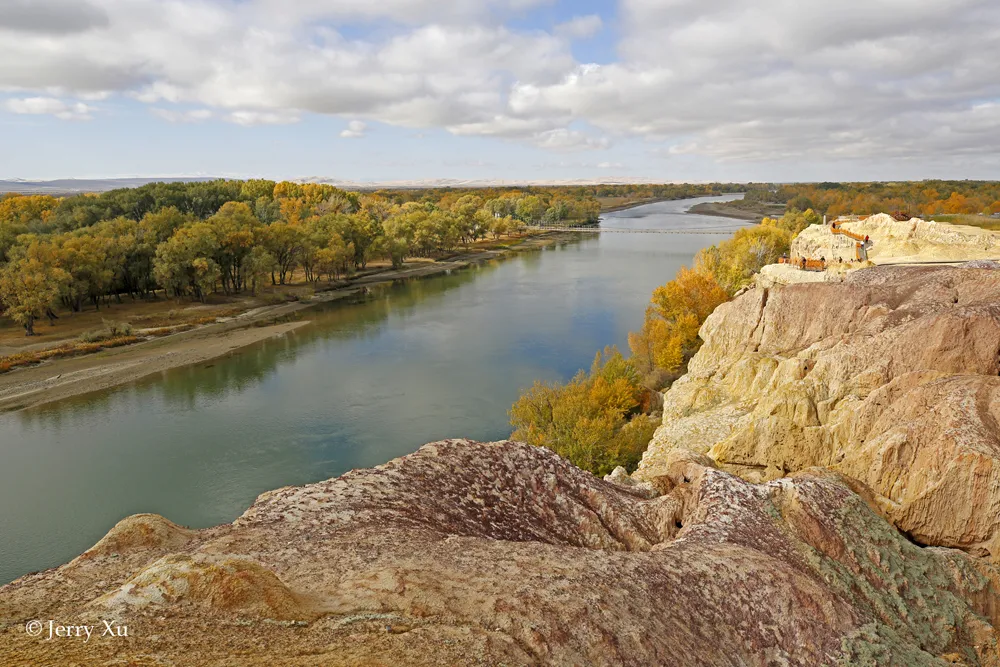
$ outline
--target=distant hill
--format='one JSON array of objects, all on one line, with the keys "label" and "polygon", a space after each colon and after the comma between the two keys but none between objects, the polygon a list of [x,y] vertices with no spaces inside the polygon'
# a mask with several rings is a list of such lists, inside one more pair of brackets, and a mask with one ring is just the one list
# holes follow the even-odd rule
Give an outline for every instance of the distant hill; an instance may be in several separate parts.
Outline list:
[{"label": "distant hill", "polygon": [[[349,190],[457,188],[536,186],[559,186],[657,184],[664,181],[638,178],[623,178],[558,180],[442,179],[407,180],[371,182],[339,180],[321,177],[290,178],[294,182],[326,184]],[[0,194],[5,193],[65,195],[93,192],[99,193],[120,188],[138,187],[152,182],[202,182],[216,180],[221,177],[172,177],[166,178],[69,179],[43,181],[31,181],[19,179],[0,180]]]},{"label": "distant hill", "polygon": [[180,178],[133,178],[111,179],[62,179],[46,181],[31,181],[19,179],[7,180],[0,180],[0,193],[42,194],[57,195],[76,194],[90,192],[104,192],[115,189],[136,187],[154,182],[192,182],[217,180],[211,177],[182,177]]}]

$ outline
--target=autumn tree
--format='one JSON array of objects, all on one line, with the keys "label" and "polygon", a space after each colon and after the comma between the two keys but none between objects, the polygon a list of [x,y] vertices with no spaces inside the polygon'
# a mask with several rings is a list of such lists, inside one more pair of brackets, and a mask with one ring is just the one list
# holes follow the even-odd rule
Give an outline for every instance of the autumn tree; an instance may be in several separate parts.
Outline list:
[{"label": "autumn tree", "polygon": [[635,469],[657,425],[655,420],[643,412],[649,393],[642,385],[639,371],[613,347],[597,354],[589,373],[581,372],[565,385],[538,382],[521,396],[510,410],[511,423],[514,428],[513,439],[549,448],[579,467],[600,476],[608,474],[617,466]]},{"label": "autumn tree", "polygon": [[[307,239],[307,230],[300,226],[294,226],[286,222],[280,221],[272,224],[262,230],[262,235],[264,246],[274,260],[274,266],[278,273],[278,284],[284,285],[288,277],[292,273],[302,256]],[[272,273],[272,283],[274,283],[274,277]]]},{"label": "autumn tree", "polygon": [[647,374],[656,371],[676,373],[701,344],[697,334],[701,325],[716,307],[728,300],[729,296],[711,273],[703,268],[689,269],[682,266],[675,279],[654,290],[650,305],[647,309],[642,330],[629,334],[629,342],[637,367]]},{"label": "autumn tree", "polygon": [[221,271],[221,282],[225,293],[238,293],[246,287],[246,275],[243,269],[244,262],[252,250],[261,240],[263,226],[246,203],[228,202],[213,216],[206,221],[214,231],[217,241],[217,249],[214,259]]},{"label": "autumn tree", "polygon": [[34,325],[36,320],[51,313],[70,277],[63,270],[51,262],[45,262],[34,256],[24,256],[11,261],[0,270],[0,298],[6,315],[24,327],[27,336],[35,336]]},{"label": "autumn tree", "polygon": [[252,295],[256,295],[261,286],[265,284],[268,277],[273,281],[273,273],[275,266],[279,264],[278,260],[263,246],[258,245],[253,248],[246,260],[245,265],[246,280],[249,284]]}]

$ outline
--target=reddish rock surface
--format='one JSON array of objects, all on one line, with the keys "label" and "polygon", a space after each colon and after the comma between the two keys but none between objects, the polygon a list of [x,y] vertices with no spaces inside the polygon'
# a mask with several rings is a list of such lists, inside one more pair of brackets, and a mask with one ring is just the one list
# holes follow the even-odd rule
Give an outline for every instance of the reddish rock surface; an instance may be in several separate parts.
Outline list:
[{"label": "reddish rock surface", "polygon": [[[697,456],[674,456],[650,478],[660,497],[592,477],[546,450],[510,442],[445,441],[375,469],[353,472],[332,481],[266,493],[233,525],[189,532],[151,515],[126,520],[88,554],[61,568],[26,577],[0,589],[0,665],[401,665],[596,664],[653,665],[997,665],[998,574],[988,562],[956,550],[916,546],[891,527],[861,496],[876,497],[862,486],[818,469],[758,485],[700,463]],[[48,640],[26,636],[24,624],[33,619],[102,626],[101,618],[128,626],[129,637]]]}]

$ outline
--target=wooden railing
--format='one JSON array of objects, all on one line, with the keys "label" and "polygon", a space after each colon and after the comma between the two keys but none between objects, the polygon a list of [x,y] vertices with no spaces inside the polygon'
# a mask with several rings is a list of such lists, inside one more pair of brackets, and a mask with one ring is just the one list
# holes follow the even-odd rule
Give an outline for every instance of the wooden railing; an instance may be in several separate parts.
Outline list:
[{"label": "wooden railing", "polygon": [[831,227],[831,232],[836,235],[838,234],[846,236],[854,240],[862,243],[866,241],[866,237],[849,231],[837,226],[835,223]]},{"label": "wooden railing", "polygon": [[827,267],[827,262],[823,260],[781,257],[778,262],[781,264],[787,264],[808,271],[824,271]]}]

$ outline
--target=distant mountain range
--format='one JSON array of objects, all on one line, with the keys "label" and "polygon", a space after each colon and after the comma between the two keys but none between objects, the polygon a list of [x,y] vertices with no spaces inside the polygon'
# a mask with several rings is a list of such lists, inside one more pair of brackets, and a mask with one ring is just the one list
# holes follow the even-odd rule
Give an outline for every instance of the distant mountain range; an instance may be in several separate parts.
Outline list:
[{"label": "distant mountain range", "polygon": [[[664,183],[653,179],[633,178],[583,179],[573,180],[549,180],[451,179],[406,180],[373,182],[339,180],[321,177],[288,179],[296,182],[326,184],[349,190],[370,190],[388,188],[400,189],[505,187],[524,186],[565,186]],[[68,179],[33,181],[18,179],[0,180],[0,193],[7,193],[65,195],[92,192],[104,192],[115,189],[135,187],[154,182],[202,182],[216,180],[216,177],[171,177],[163,178]]]},{"label": "distant mountain range", "polygon": [[136,187],[153,182],[185,182],[210,181],[216,179],[209,177],[197,177],[183,178],[132,178],[110,179],[62,179],[46,181],[30,181],[22,179],[0,180],[0,193],[14,192],[24,194],[45,194],[60,195],[93,192],[104,192],[115,189]]}]

